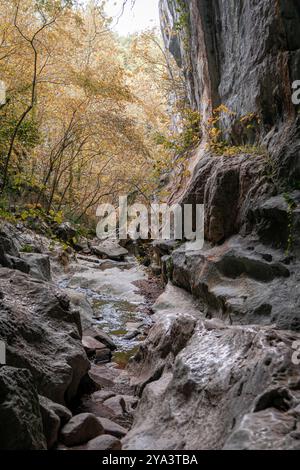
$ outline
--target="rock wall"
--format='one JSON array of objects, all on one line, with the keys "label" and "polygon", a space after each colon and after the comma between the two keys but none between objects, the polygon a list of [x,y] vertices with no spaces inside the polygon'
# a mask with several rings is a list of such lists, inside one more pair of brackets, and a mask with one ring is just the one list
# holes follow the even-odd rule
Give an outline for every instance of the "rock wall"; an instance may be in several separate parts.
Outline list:
[{"label": "rock wall", "polygon": [[245,115],[249,113],[258,113],[261,118],[261,130],[264,135],[275,125],[296,114],[291,101],[291,82],[300,78],[300,38],[298,32],[300,17],[299,1],[295,0],[246,0],[242,2],[237,0],[160,0],[160,7],[162,22],[162,30],[166,45],[174,56],[185,75],[191,104],[202,112],[204,116],[221,103],[239,115]]}]

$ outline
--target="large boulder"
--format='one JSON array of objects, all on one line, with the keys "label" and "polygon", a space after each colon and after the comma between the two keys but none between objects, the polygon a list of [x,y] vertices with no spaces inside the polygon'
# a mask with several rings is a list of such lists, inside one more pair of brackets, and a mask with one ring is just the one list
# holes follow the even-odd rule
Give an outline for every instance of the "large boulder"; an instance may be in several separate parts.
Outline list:
[{"label": "large boulder", "polygon": [[42,419],[44,432],[47,442],[47,446],[50,450],[58,440],[58,435],[60,428],[68,422],[72,417],[72,413],[65,407],[57,403],[55,403],[43,396],[39,396],[39,400]]},{"label": "large boulder", "polygon": [[69,447],[77,446],[85,443],[104,433],[104,429],[101,423],[93,414],[89,413],[83,413],[73,417],[62,429],[60,435],[60,439],[62,443]]},{"label": "large boulder", "polygon": [[[202,320],[198,313],[197,325],[189,341],[175,357],[169,356],[159,375],[153,377],[144,390],[141,400],[135,413],[133,426],[123,441],[123,447],[127,450],[147,449],[162,450],[187,450],[220,449],[224,447],[247,448],[276,449],[277,443],[282,448],[300,448],[295,429],[300,423],[300,417],[297,411],[300,402],[299,385],[300,376],[299,366],[293,363],[293,346],[300,338],[299,334],[276,330],[270,327],[240,326],[226,325],[219,320]],[[156,335],[144,347],[150,352],[146,356],[149,363],[147,368],[154,368],[156,357],[150,350],[161,344],[161,331],[166,332],[165,310],[157,314]],[[259,423],[258,431],[262,436],[267,426],[269,437],[259,440],[259,434],[255,436],[255,422]],[[185,312],[178,312],[177,317],[182,317]],[[174,317],[172,323],[180,321]],[[145,380],[143,374],[139,380]],[[272,441],[272,435],[278,438]],[[251,420],[245,417],[250,414]],[[272,415],[275,419],[269,419]],[[243,432],[246,427],[247,433]]]},{"label": "large boulder", "polygon": [[116,261],[123,261],[126,255],[127,257],[128,253],[128,250],[113,242],[104,242],[101,244],[96,246],[92,246],[91,251],[96,255],[102,258],[107,258]]},{"label": "large boulder", "polygon": [[15,368],[3,365],[0,369],[0,448],[3,450],[42,450],[46,449],[46,442],[43,430],[42,418],[41,416],[38,395],[32,375],[28,370]]},{"label": "large boulder", "polygon": [[7,364],[13,366],[30,370],[40,394],[60,404],[71,401],[75,396],[82,378],[86,375],[90,365],[81,343],[80,332],[80,318],[70,308],[68,298],[51,284],[44,283],[18,271],[0,268],[0,279],[2,295],[0,302],[0,339],[6,342]]},{"label": "large boulder", "polygon": [[240,324],[255,324],[268,325],[275,324],[282,329],[300,330],[298,284],[298,274],[300,267],[298,258],[288,255],[284,251],[265,246],[256,239],[250,238],[243,238],[238,236],[230,239],[222,245],[217,247],[205,246],[203,250],[197,251],[186,251],[184,246],[174,251],[171,258],[168,262],[170,266],[167,273],[174,284],[189,291],[198,301],[202,310],[207,317],[217,317],[229,323]]}]

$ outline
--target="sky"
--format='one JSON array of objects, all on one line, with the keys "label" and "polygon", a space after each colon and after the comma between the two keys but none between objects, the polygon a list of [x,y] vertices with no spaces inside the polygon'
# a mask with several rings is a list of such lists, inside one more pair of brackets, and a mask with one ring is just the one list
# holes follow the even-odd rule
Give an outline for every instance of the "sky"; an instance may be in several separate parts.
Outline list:
[{"label": "sky", "polygon": [[123,14],[120,18],[120,14],[122,10],[123,0],[107,0],[106,13],[114,18],[112,29],[122,36],[126,36],[133,33],[143,31],[143,30],[159,26],[159,13],[158,4],[159,0],[135,0],[135,4],[133,8],[131,6],[133,0],[128,0]]}]

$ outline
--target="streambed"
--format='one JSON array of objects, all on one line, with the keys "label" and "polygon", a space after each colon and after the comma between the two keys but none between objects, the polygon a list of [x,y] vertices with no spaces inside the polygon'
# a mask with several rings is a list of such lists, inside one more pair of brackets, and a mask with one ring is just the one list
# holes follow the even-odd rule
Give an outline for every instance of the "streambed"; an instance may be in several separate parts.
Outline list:
[{"label": "streambed", "polygon": [[59,287],[64,289],[72,299],[77,299],[77,304],[82,309],[83,330],[96,325],[111,336],[117,348],[112,357],[112,362],[121,368],[125,367],[138,348],[139,344],[144,338],[144,332],[152,323],[146,299],[137,284],[142,281],[147,281],[147,273],[144,267],[138,264],[134,257],[129,257],[123,262],[116,262],[108,260],[97,260],[92,258],[78,259],[76,263],[72,263],[68,272],[61,276],[58,280]]}]

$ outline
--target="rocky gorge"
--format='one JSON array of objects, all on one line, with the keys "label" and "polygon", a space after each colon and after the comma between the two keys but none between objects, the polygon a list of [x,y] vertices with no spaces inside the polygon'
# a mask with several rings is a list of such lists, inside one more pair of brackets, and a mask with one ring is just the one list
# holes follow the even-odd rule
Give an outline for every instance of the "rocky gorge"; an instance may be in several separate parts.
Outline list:
[{"label": "rocky gorge", "polygon": [[[172,202],[205,205],[205,244],[202,250],[188,252],[184,243],[164,241],[153,242],[150,252],[153,272],[162,276],[164,290],[125,248],[101,246],[95,240],[78,252],[61,255],[58,247],[52,248],[47,239],[19,226],[3,223],[0,233],[0,338],[6,345],[6,365],[0,365],[0,447],[5,449],[110,450],[275,450],[300,449],[300,376],[299,355],[300,333],[300,157],[299,106],[293,105],[291,83],[300,77],[300,12],[297,0],[246,0],[242,2],[234,0],[160,0],[162,28],[165,44],[183,70],[190,104],[203,115],[204,122],[221,103],[231,109],[220,125],[229,145],[244,146],[244,151],[228,156],[215,155],[205,144],[208,137],[203,126],[203,142],[190,156],[190,172],[178,188],[178,175],[171,174]],[[259,117],[253,132],[239,126],[237,118],[250,113]],[[154,291],[151,304],[143,286],[152,282]],[[258,150],[255,154],[246,152],[254,143]],[[31,246],[30,253],[24,251],[24,246]]]}]

